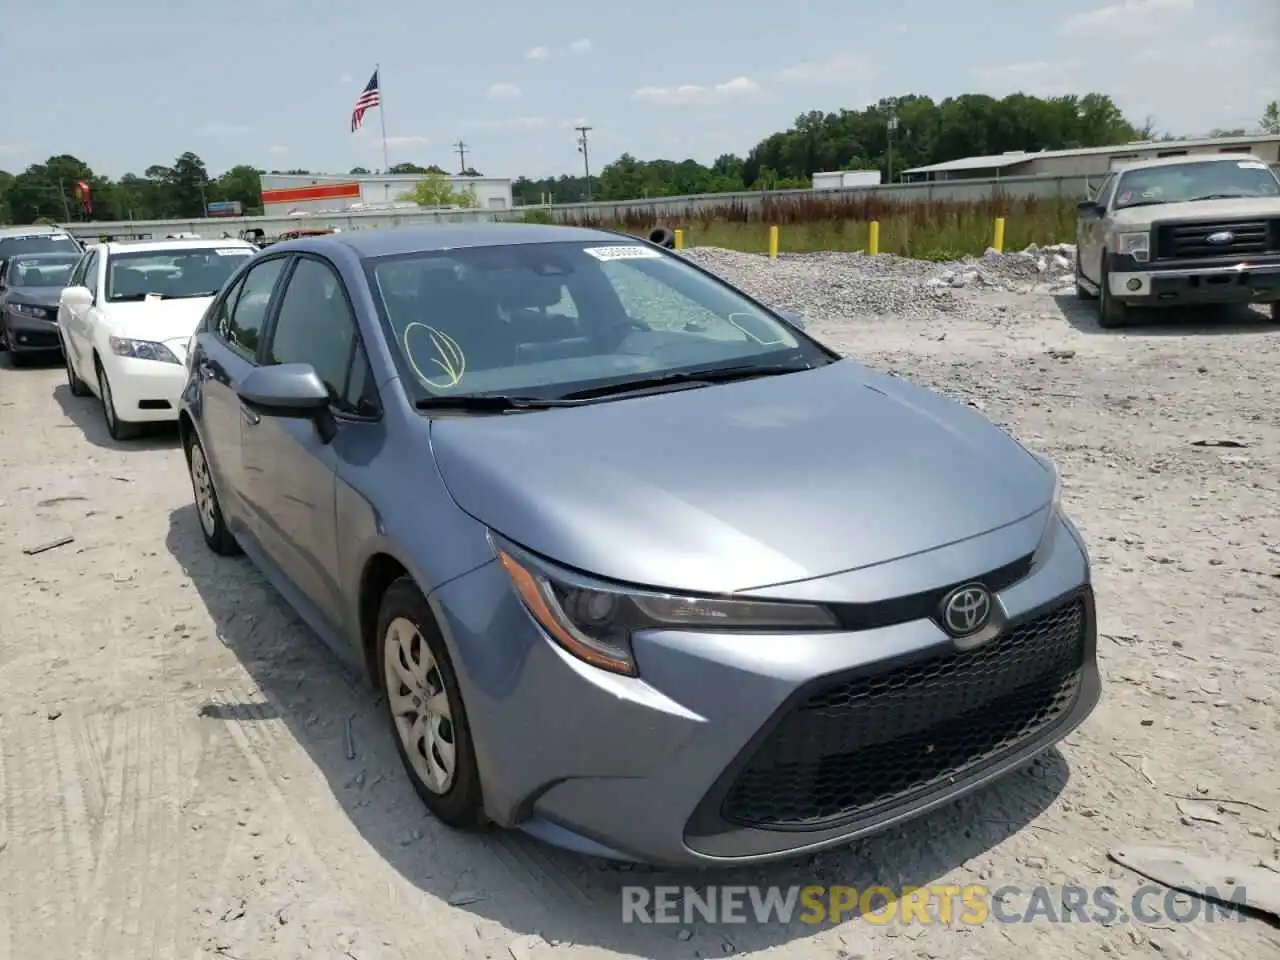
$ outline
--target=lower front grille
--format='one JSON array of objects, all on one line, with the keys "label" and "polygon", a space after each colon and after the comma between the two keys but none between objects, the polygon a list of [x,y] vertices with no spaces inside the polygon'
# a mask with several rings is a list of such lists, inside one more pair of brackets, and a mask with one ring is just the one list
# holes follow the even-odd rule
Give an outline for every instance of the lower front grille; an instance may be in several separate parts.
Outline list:
[{"label": "lower front grille", "polygon": [[1279,221],[1254,220],[1213,223],[1161,223],[1156,229],[1154,257],[1159,260],[1212,258],[1222,256],[1254,255],[1280,249],[1276,244]]},{"label": "lower front grille", "polygon": [[819,689],[786,715],[752,756],[729,789],[721,812],[726,822],[768,829],[817,829],[901,803],[1001,757],[1067,714],[1077,700],[1085,648],[1086,614],[1083,600],[1075,599],[1009,631],[974,651],[951,653],[873,675],[838,681]]}]

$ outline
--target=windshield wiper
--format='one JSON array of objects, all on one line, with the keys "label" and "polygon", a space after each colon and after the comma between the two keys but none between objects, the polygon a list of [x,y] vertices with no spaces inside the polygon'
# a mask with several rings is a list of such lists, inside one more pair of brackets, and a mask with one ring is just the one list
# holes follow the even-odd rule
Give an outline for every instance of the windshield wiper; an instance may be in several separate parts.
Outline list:
[{"label": "windshield wiper", "polygon": [[1249,197],[1247,195],[1236,193],[1219,193],[1194,197],[1184,202],[1196,202],[1209,200],[1226,199],[1241,199]]},{"label": "windshield wiper", "polygon": [[1162,205],[1171,201],[1153,199],[1151,200],[1142,200],[1131,203],[1118,206],[1116,210],[1122,210],[1153,205]]},{"label": "windshield wiper", "polygon": [[518,410],[532,410],[579,405],[569,402],[531,396],[500,394],[465,394],[461,395],[438,395],[420,398],[414,401],[415,410],[468,410],[498,412]]},{"label": "windshield wiper", "polygon": [[792,373],[812,369],[812,365],[807,363],[790,363],[786,364],[754,364],[686,371],[678,371],[637,378],[573,391],[562,395],[561,400],[578,401],[684,384],[689,385],[705,385]]}]

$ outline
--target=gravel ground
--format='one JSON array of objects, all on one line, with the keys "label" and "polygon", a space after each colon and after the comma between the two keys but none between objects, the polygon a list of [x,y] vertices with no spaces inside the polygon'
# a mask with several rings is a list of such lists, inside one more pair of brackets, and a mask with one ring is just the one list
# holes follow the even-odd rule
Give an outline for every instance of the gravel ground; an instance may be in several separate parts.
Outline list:
[{"label": "gravel ground", "polygon": [[[1280,332],[1248,311],[1180,315],[1116,335],[1098,329],[1091,310],[1065,295],[1056,251],[941,265],[853,255],[755,256],[703,249],[688,254],[779,306],[806,312],[817,335],[843,351],[972,403],[1062,466],[1066,503],[1093,546],[1105,698],[1087,725],[1033,767],[953,806],[854,847],[785,866],[704,877],[618,868],[551,851],[516,834],[456,836],[428,819],[407,784],[368,690],[343,670],[245,562],[213,558],[201,544],[181,454],[170,434],[120,446],[107,439],[96,401],[69,397],[60,369],[0,370],[0,592],[9,598],[0,651],[0,958],[392,958],[428,956],[547,960],[630,955],[658,960],[765,953],[792,958],[1161,956],[1257,958],[1280,955],[1280,934],[1259,920],[1146,926],[1087,924],[886,925],[855,919],[837,925],[622,926],[619,888],[626,883],[1114,885],[1124,898],[1144,882],[1106,859],[1115,846],[1148,842],[1222,854],[1247,865],[1280,859],[1280,762],[1276,759],[1280,621],[1280,427],[1273,398]],[[29,557],[22,550],[69,535],[73,542]]]}]

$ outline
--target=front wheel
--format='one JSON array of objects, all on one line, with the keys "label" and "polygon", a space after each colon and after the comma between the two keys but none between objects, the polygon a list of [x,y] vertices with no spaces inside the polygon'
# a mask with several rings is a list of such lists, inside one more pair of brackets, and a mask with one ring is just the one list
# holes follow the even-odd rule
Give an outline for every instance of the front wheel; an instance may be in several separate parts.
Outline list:
[{"label": "front wheel", "polygon": [[1125,326],[1129,321],[1129,309],[1125,303],[1118,301],[1111,295],[1110,288],[1109,265],[1104,254],[1100,273],[1099,322],[1101,327],[1108,329],[1113,329]]},{"label": "front wheel", "polygon": [[103,407],[104,417],[109,434],[113,440],[120,441],[132,439],[139,434],[141,428],[137,424],[119,419],[110,385],[109,379],[100,362],[97,367],[97,374],[99,389],[99,393]]},{"label": "front wheel", "polygon": [[196,509],[200,521],[202,533],[207,546],[215,553],[222,556],[235,556],[241,552],[241,548],[227,527],[220,506],[209,465],[199,438],[192,429],[187,451],[187,456]]},{"label": "front wheel", "polygon": [[1084,248],[1077,242],[1077,251],[1075,261],[1075,290],[1077,298],[1082,301],[1091,301],[1097,299],[1097,296],[1085,287],[1082,282],[1084,278],[1081,267],[1081,256]]},{"label": "front wheel", "polygon": [[387,710],[399,755],[414,787],[429,810],[446,825],[457,828],[478,827],[483,821],[482,793],[469,725],[453,666],[427,602],[411,578],[403,577],[392,583],[383,598],[379,613],[377,661],[381,668]]},{"label": "front wheel", "polygon": [[1280,324],[1280,301],[1275,301],[1270,306],[1270,310],[1271,318],[1274,323]]}]

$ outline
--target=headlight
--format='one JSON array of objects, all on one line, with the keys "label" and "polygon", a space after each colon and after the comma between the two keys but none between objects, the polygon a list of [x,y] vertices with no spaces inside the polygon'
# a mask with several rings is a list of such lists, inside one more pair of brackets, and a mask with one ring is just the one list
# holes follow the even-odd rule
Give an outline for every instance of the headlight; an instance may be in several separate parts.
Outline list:
[{"label": "headlight", "polygon": [[530,614],[563,649],[581,660],[608,671],[629,676],[638,675],[631,644],[632,633],[647,629],[792,631],[837,629],[838,621],[827,608],[809,604],[682,596],[645,592],[597,582],[549,568],[525,552],[494,541],[495,552]]},{"label": "headlight", "polygon": [[1032,561],[1032,569],[1039,567],[1051,548],[1060,514],[1060,504],[1062,488],[1060,473],[1052,460],[1024,446],[1025,450],[1053,477],[1053,487],[1046,526],[1034,553]]},{"label": "headlight", "polygon": [[1133,232],[1131,233],[1121,233],[1116,236],[1116,252],[1132,256],[1135,260],[1146,262],[1149,258],[1149,232]]},{"label": "headlight", "polygon": [[120,338],[112,336],[109,340],[111,350],[117,356],[168,363],[181,364],[180,360],[162,343],[124,338]]},{"label": "headlight", "polygon": [[10,304],[10,309],[16,314],[33,318],[45,320],[51,319],[51,312],[45,308],[33,305],[19,303],[17,304]]}]

